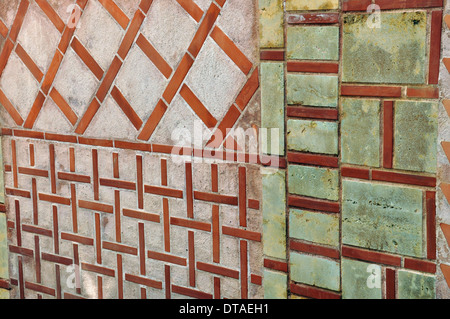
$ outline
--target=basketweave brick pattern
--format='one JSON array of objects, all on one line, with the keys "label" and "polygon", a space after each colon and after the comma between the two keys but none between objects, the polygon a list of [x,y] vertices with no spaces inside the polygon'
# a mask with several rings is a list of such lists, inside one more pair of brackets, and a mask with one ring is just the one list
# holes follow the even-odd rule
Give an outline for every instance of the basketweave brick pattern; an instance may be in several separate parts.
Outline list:
[{"label": "basketweave brick pattern", "polygon": [[259,176],[259,166],[233,164],[193,163],[174,164],[168,156],[135,151],[99,148],[66,143],[62,144],[39,140],[5,137],[3,141],[7,200],[10,276],[11,298],[18,298],[222,298],[253,298],[261,296],[261,251],[260,192],[252,182]]},{"label": "basketweave brick pattern", "polygon": [[[438,259],[448,255],[448,246],[442,245],[442,257],[437,258],[436,240],[444,242],[445,226],[439,227],[436,217],[436,188],[441,174],[445,176],[447,167],[440,167],[442,161],[437,138],[445,132],[439,104],[439,76],[441,64],[441,27],[443,20],[443,1],[304,1],[300,0],[270,1],[260,1],[261,117],[263,126],[279,128],[286,141],[285,147],[275,153],[268,147],[267,153],[285,159],[286,169],[266,170],[263,175],[262,211],[265,224],[271,222],[271,226],[263,228],[264,264],[264,295],[271,298],[319,298],[343,299],[364,298],[376,299],[441,298],[448,287],[441,277],[441,270],[448,271]],[[367,13],[370,4],[378,4],[379,15]],[[285,239],[274,243],[269,239],[285,235]],[[441,204],[441,215],[445,217],[448,212]],[[380,27],[370,28],[378,17]],[[369,288],[369,278],[376,284]]]},{"label": "basketweave brick pattern", "polygon": [[[25,298],[254,298],[262,296],[262,253],[259,168],[247,153],[249,145],[242,145],[226,131],[236,126],[256,129],[259,125],[259,79],[257,49],[257,5],[255,1],[227,0],[19,0],[0,4],[0,110],[5,158],[5,205],[0,205],[0,297]],[[208,138],[199,146],[187,142],[178,154],[206,160],[176,165],[171,154],[176,141],[171,139],[171,133],[178,128],[193,130],[195,121],[199,121]]]}]

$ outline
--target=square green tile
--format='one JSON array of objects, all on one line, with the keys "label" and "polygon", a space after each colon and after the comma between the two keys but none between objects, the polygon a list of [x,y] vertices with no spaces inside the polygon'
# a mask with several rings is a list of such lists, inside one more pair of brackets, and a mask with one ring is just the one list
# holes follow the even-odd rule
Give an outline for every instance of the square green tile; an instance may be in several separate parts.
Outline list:
[{"label": "square green tile", "polygon": [[380,28],[369,28],[369,14],[348,14],[343,17],[343,58],[342,67],[343,73],[342,82],[381,83],[417,84],[426,82],[427,58],[427,19],[425,10],[414,12],[381,12]]},{"label": "square green tile", "polygon": [[423,222],[422,201],[423,193],[420,189],[376,183],[342,180],[342,242],[348,245],[422,258],[424,254],[423,247]]},{"label": "square green tile", "polygon": [[339,224],[340,222],[339,217],[333,214],[329,214],[305,211],[296,209],[291,209],[289,213],[289,237],[293,238],[336,247],[339,246]]},{"label": "square green tile", "polygon": [[436,277],[433,275],[428,275],[401,270],[398,270],[398,299],[436,299]]},{"label": "square green tile", "polygon": [[307,106],[330,107],[337,107],[338,103],[338,77],[333,75],[315,75],[291,73],[287,75],[287,101],[289,105],[296,104]]},{"label": "square green tile", "polygon": [[[343,258],[341,262],[342,280],[342,299],[381,299],[382,297],[381,284],[382,278],[382,271],[381,266],[369,263]],[[379,286],[373,285],[374,281],[379,283]],[[368,279],[371,284],[370,286],[368,283]],[[374,278],[370,278],[370,276],[375,276]]]},{"label": "square green tile", "polygon": [[335,169],[332,169],[299,165],[288,165],[288,185],[289,193],[311,197],[335,201],[339,200],[339,171]]},{"label": "square green tile", "polygon": [[344,98],[341,102],[340,112],[341,124],[341,159],[343,163],[377,167],[380,165],[380,100],[354,99]]},{"label": "square green tile", "polygon": [[287,49],[286,53],[287,59],[314,60],[333,60],[337,61],[339,58],[339,27],[335,26],[296,26],[287,28]]},{"label": "square green tile", "polygon": [[321,257],[291,252],[290,257],[290,277],[293,281],[319,287],[336,291],[339,291],[340,287],[340,265],[338,261],[333,260]]},{"label": "square green tile", "polygon": [[287,121],[287,141],[288,149],[298,151],[305,152],[329,154],[336,155],[338,152],[338,123],[332,122],[309,120],[291,120],[293,119]]},{"label": "square green tile", "polygon": [[439,104],[435,102],[399,101],[395,103],[394,123],[394,147],[393,168],[421,172],[435,173],[437,164],[437,149],[438,127],[438,110]]}]

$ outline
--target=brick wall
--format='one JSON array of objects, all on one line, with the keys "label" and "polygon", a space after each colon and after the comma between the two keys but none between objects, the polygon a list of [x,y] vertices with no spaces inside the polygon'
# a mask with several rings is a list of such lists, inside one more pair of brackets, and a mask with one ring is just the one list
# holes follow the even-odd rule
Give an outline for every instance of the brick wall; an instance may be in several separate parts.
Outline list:
[{"label": "brick wall", "polygon": [[[2,297],[29,298],[253,298],[262,296],[262,256],[260,207],[261,187],[258,160],[252,161],[245,146],[225,130],[232,127],[259,128],[259,87],[257,47],[257,4],[253,1],[231,0],[74,0],[3,1],[0,7],[1,52],[0,57],[0,93],[6,214],[0,214],[0,272]],[[172,139],[172,133],[177,129],[194,135],[196,126],[209,138],[194,144],[187,140]]]},{"label": "brick wall", "polygon": [[[263,207],[264,223],[276,223],[263,230],[264,258],[264,296],[282,298],[441,298],[438,287],[449,289],[437,272],[436,231],[442,236],[436,221],[436,198],[439,123],[444,123],[439,100],[439,76],[443,1],[312,1],[292,0],[280,1],[260,0],[260,24],[262,115],[262,126],[279,127],[285,142],[282,150],[271,155],[279,155],[285,166],[263,175]],[[265,239],[285,234],[285,239],[275,242]],[[266,97],[264,91],[277,93],[277,97]],[[278,201],[273,200],[274,192],[281,194]],[[448,214],[448,208],[442,207],[442,215]],[[377,12],[366,10],[372,4]]]}]

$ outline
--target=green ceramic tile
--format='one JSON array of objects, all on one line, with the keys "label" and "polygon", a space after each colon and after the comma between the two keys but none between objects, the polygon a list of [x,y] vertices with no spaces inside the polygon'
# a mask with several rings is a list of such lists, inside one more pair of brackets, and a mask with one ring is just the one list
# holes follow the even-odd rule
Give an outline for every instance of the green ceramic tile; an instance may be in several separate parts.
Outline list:
[{"label": "green ceramic tile", "polygon": [[287,275],[282,273],[276,272],[266,269],[264,269],[263,283],[264,291],[264,299],[287,299]]},{"label": "green ceramic tile", "polygon": [[329,259],[317,256],[308,255],[291,252],[290,257],[290,277],[293,281],[328,289],[338,291],[340,288],[340,266],[339,262]]},{"label": "green ceramic tile", "polygon": [[392,186],[383,184],[345,180],[342,184],[342,242],[349,245],[411,256],[423,257],[423,240],[422,191],[418,189],[399,186]]},{"label": "green ceramic tile", "polygon": [[338,170],[332,169],[298,165],[289,165],[288,172],[289,177],[288,180],[289,193],[324,199],[335,201],[339,200],[339,174]]},{"label": "green ceramic tile", "polygon": [[341,158],[342,162],[352,164],[379,167],[380,161],[380,100],[351,99],[343,98],[341,104],[340,116],[341,120]]},{"label": "green ceramic tile", "polygon": [[368,20],[369,14],[348,14],[343,17],[343,82],[377,83],[425,83],[426,78],[427,60],[427,20],[425,11],[417,11],[415,12],[382,12],[379,27],[370,27],[372,19]]},{"label": "green ceramic tile", "polygon": [[265,48],[269,48],[284,47],[284,17],[283,0],[259,0],[260,24],[259,22],[260,28],[260,47]]},{"label": "green ceramic tile", "polygon": [[393,168],[423,172],[435,173],[437,164],[437,148],[438,126],[438,103],[430,102],[399,101],[395,103],[394,126],[394,149]]},{"label": "green ceramic tile", "polygon": [[432,275],[428,275],[411,272],[410,271],[398,270],[398,299],[436,299],[435,289],[436,281],[436,277]]},{"label": "green ceramic tile", "polygon": [[8,257],[7,232],[7,225],[6,214],[2,213],[0,213],[0,278],[9,278]]},{"label": "green ceramic tile", "polygon": [[291,73],[287,75],[287,96],[288,104],[297,104],[305,106],[332,107],[337,107],[338,103],[338,77],[333,75],[315,75]]},{"label": "green ceramic tile", "polygon": [[334,155],[338,153],[338,123],[334,122],[317,121],[309,120],[288,120],[287,125],[287,141],[288,149],[297,151],[328,154],[332,154]]},{"label": "green ceramic tile", "polygon": [[291,209],[289,213],[289,237],[293,238],[331,246],[339,246],[339,217],[335,215],[315,212],[304,211],[296,209]]},{"label": "green ceramic tile", "polygon": [[[284,89],[284,63],[261,63],[261,127],[268,130],[267,138],[262,141],[263,145],[263,151],[265,154],[278,155],[284,155],[285,116]],[[278,129],[277,132],[273,132],[273,129]],[[279,132],[277,137],[276,134],[273,134]]]},{"label": "green ceramic tile", "polygon": [[341,262],[342,278],[342,299],[381,299],[382,297],[381,284],[382,278],[382,271],[381,266],[369,263],[343,258]]},{"label": "green ceramic tile", "polygon": [[285,182],[285,171],[268,168],[262,168],[262,199],[263,227],[263,250],[265,255],[282,259],[286,258],[286,215],[285,211],[286,207]]},{"label": "green ceramic tile", "polygon": [[287,49],[286,54],[287,58],[293,60],[297,59],[310,60],[339,60],[339,27],[335,26],[296,26],[287,28]]}]

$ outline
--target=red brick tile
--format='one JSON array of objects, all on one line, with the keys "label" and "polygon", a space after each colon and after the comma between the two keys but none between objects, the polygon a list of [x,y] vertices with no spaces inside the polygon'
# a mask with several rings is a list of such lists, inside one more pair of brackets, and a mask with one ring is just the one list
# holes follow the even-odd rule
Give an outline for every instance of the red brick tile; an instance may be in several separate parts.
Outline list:
[{"label": "red brick tile", "polygon": [[313,107],[291,107],[287,106],[287,116],[290,117],[304,118],[315,119],[319,119],[338,120],[338,110],[336,109],[321,108]]},{"label": "red brick tile", "polygon": [[333,202],[322,200],[305,197],[294,195],[289,195],[288,200],[288,205],[290,206],[326,212],[335,213],[340,213],[340,206],[339,202]]},{"label": "red brick tile", "polygon": [[65,23],[63,21],[55,11],[51,5],[45,0],[36,0],[36,2],[42,10],[58,30],[61,33],[63,33],[65,27]]},{"label": "red brick tile", "polygon": [[427,258],[432,260],[436,259],[436,191],[426,191],[426,222],[427,228],[426,226],[427,232]]},{"label": "red brick tile", "polygon": [[32,59],[26,52],[20,44],[18,43],[15,51],[16,53],[22,61],[30,71],[39,83],[42,79],[44,75],[42,72]]},{"label": "red brick tile", "polygon": [[81,59],[96,77],[99,80],[101,80],[104,74],[103,70],[100,66],[86,49],[76,37],[72,40],[71,46]]},{"label": "red brick tile", "polygon": [[103,102],[114,80],[122,65],[122,63],[119,59],[119,58],[115,57],[108,70],[98,90],[96,95],[100,102]]},{"label": "red brick tile", "polygon": [[259,78],[258,69],[255,69],[252,74],[249,78],[236,99],[236,104],[242,112],[246,108],[251,99],[254,95],[259,87]]},{"label": "red brick tile", "polygon": [[77,127],[75,131],[75,133],[80,134],[84,134],[85,131],[89,125],[98,110],[100,106],[100,104],[96,98],[94,98],[86,111],[84,115],[79,122]]},{"label": "red brick tile", "polygon": [[142,11],[146,14],[147,14],[147,13],[150,8],[151,4],[152,4],[153,0],[143,0],[140,2],[140,6],[139,6]]},{"label": "red brick tile", "polygon": [[189,228],[205,231],[210,232],[211,230],[211,224],[204,222],[197,221],[189,219],[185,219],[176,217],[171,217],[170,220],[170,224],[172,225]]},{"label": "red brick tile", "polygon": [[186,266],[187,265],[187,261],[186,259],[181,257],[168,254],[151,251],[147,251],[147,256],[148,258],[167,262],[182,266]]},{"label": "red brick tile", "polygon": [[287,262],[278,261],[265,258],[264,261],[264,267],[267,268],[274,270],[283,272],[287,273],[288,271],[288,266]]},{"label": "red brick tile", "polygon": [[367,7],[373,2],[370,0],[343,0],[342,6],[342,10],[345,11],[366,11]]},{"label": "red brick tile", "polygon": [[206,39],[216,20],[219,15],[220,11],[216,4],[212,3],[209,8],[194,37],[188,50],[192,55],[195,58],[198,54]]},{"label": "red brick tile", "polygon": [[123,215],[132,218],[159,223],[160,223],[160,216],[157,214],[156,214],[145,212],[138,211],[130,209],[123,209]]},{"label": "red brick tile", "polygon": [[408,97],[421,98],[438,99],[439,97],[439,89],[434,87],[414,88],[408,87],[407,91],[407,95]]},{"label": "red brick tile", "polygon": [[56,51],[49,68],[46,74],[42,83],[42,89],[43,93],[47,94],[51,87],[55,78],[57,72],[59,68],[63,58],[63,55],[58,51]]},{"label": "red brick tile", "polygon": [[422,186],[431,187],[436,187],[436,177],[422,176],[418,175],[406,174],[389,171],[385,171],[373,170],[372,173],[372,179],[374,180],[405,184]]},{"label": "red brick tile", "polygon": [[153,280],[148,278],[138,276],[130,274],[125,274],[125,280],[131,282],[138,284],[143,285],[157,289],[162,289],[162,282]]},{"label": "red brick tile", "polygon": [[341,295],[337,293],[314,287],[300,284],[292,283],[290,283],[290,291],[295,294],[301,296],[307,297],[315,299],[341,299]]},{"label": "red brick tile", "polygon": [[217,125],[217,120],[213,116],[187,85],[183,85],[181,89],[180,94],[187,103],[208,128],[213,128]]},{"label": "red brick tile", "polygon": [[81,200],[78,201],[78,206],[81,208],[86,208],[84,209],[92,210],[100,212],[108,213],[113,214],[114,210],[112,205],[104,204],[91,201]]},{"label": "red brick tile", "polygon": [[177,198],[183,198],[183,191],[165,187],[152,186],[148,185],[144,185],[144,192],[146,193],[163,196]]},{"label": "red brick tile", "polygon": [[198,191],[194,191],[194,199],[199,200],[211,202],[219,204],[225,204],[237,206],[238,204],[238,198],[234,196],[223,195],[219,194],[207,193]]},{"label": "red brick tile", "polygon": [[432,11],[431,18],[431,23],[430,46],[429,67],[428,84],[438,84],[439,77],[440,59],[441,38],[442,24],[442,17],[443,13],[442,10]]},{"label": "red brick tile", "polygon": [[140,129],[143,123],[139,116],[137,114],[116,86],[114,86],[111,92],[111,95],[117,103],[127,117],[136,129],[136,131]]},{"label": "red brick tile", "polygon": [[37,117],[40,112],[42,108],[46,98],[42,93],[40,91],[37,97],[23,126],[26,128],[30,129],[33,127]]},{"label": "red brick tile", "polygon": [[247,75],[250,71],[254,65],[250,61],[241,51],[229,37],[219,28],[215,27],[211,33],[212,38],[222,49],[228,56],[239,68],[243,73]]},{"label": "red brick tile", "polygon": [[98,0],[103,6],[119,24],[123,29],[126,29],[128,25],[129,21],[129,19],[126,15],[120,8],[120,7],[116,5],[114,1],[110,0]]},{"label": "red brick tile", "polygon": [[443,6],[443,0],[375,0],[375,4],[379,5],[380,6],[382,10],[399,9],[418,8],[441,7]]},{"label": "red brick tile", "polygon": [[163,98],[164,98],[166,102],[170,104],[175,96],[176,93],[179,89],[186,76],[195,61],[187,54],[185,54],[180,63],[172,78],[163,94]]},{"label": "red brick tile", "polygon": [[[4,91],[0,90],[0,102],[1,104],[10,115],[14,121],[18,126],[22,125],[24,121],[20,114],[12,104],[3,92]],[[3,135],[7,135],[4,133],[3,131]]]},{"label": "red brick tile", "polygon": [[396,271],[393,269],[387,268],[386,271],[386,294],[385,298],[388,299],[396,299],[396,281],[395,276],[396,278]]},{"label": "red brick tile", "polygon": [[183,7],[185,11],[189,13],[194,20],[198,23],[202,19],[203,15],[204,12],[201,9],[193,0],[177,0],[178,3]]},{"label": "red brick tile", "polygon": [[29,6],[29,1],[27,0],[21,0],[15,19],[12,26],[10,30],[9,37],[13,42],[15,42],[19,33],[24,19]]},{"label": "red brick tile", "polygon": [[243,229],[235,228],[226,226],[222,226],[222,231],[223,235],[233,236],[235,237],[249,240],[259,242],[261,241],[261,233],[256,232]]},{"label": "red brick tile", "polygon": [[51,133],[45,133],[45,139],[51,141],[55,141],[71,143],[77,143],[78,140],[76,136],[68,135],[57,134]]},{"label": "red brick tile", "polygon": [[240,274],[238,271],[221,266],[217,265],[209,264],[202,262],[197,262],[197,269],[215,274],[224,276],[236,279],[239,279]]},{"label": "red brick tile", "polygon": [[370,173],[369,169],[360,168],[348,167],[341,167],[341,173],[342,177],[356,178],[360,179],[364,179],[369,180],[370,178]]},{"label": "red brick tile", "polygon": [[307,153],[288,152],[288,161],[291,163],[305,164],[314,165],[337,168],[339,166],[338,162],[338,158],[333,156],[319,155]]},{"label": "red brick tile", "polygon": [[2,51],[0,55],[0,76],[1,76],[8,61],[11,53],[14,47],[14,43],[12,42],[8,39],[4,45]]},{"label": "red brick tile", "polygon": [[89,138],[81,137],[82,136],[78,137],[78,142],[81,144],[96,146],[105,147],[113,147],[114,143],[110,140],[100,139]]},{"label": "red brick tile", "polygon": [[173,70],[165,60],[156,50],[146,38],[141,34],[140,34],[136,42],[137,44],[146,55],[158,69],[166,78],[169,78],[172,74]]},{"label": "red brick tile", "polygon": [[406,257],[404,260],[404,267],[408,269],[426,272],[434,274],[436,273],[436,263],[422,260],[414,259]]},{"label": "red brick tile", "polygon": [[77,115],[75,113],[72,109],[60,94],[54,87],[50,93],[50,96],[63,113],[67,118],[72,125],[74,125],[77,123],[78,119]]},{"label": "red brick tile", "polygon": [[318,255],[326,257],[335,259],[339,259],[340,258],[340,254],[339,250],[327,247],[320,246],[316,244],[308,243],[301,242],[290,239],[289,245],[290,249],[301,252]]},{"label": "red brick tile", "polygon": [[1,22],[0,20],[0,35],[4,38],[6,39],[9,31],[7,27],[2,20]]}]

